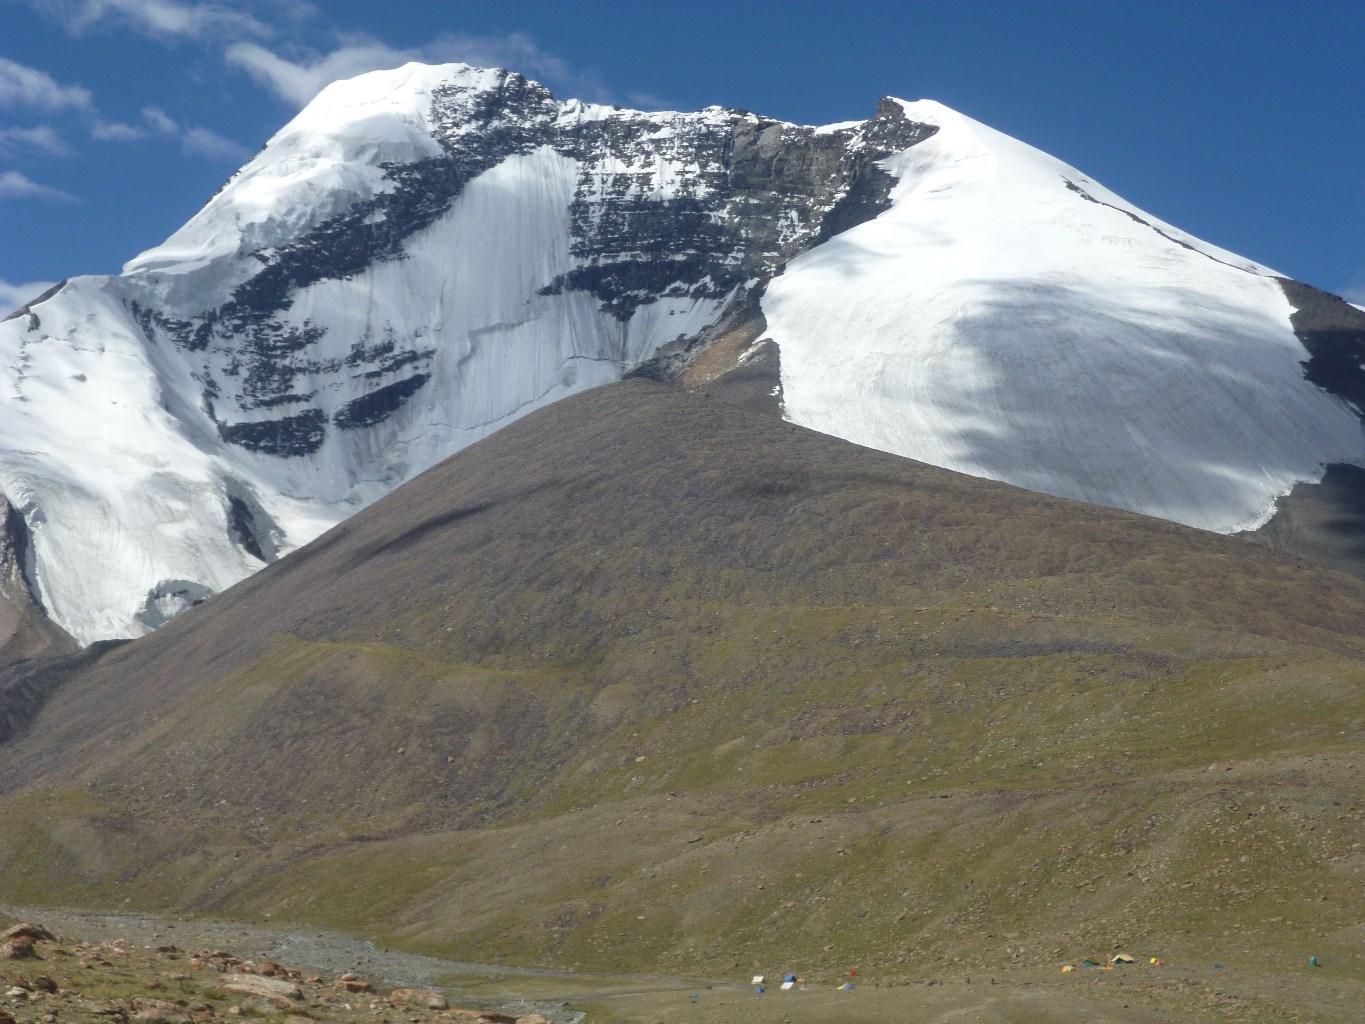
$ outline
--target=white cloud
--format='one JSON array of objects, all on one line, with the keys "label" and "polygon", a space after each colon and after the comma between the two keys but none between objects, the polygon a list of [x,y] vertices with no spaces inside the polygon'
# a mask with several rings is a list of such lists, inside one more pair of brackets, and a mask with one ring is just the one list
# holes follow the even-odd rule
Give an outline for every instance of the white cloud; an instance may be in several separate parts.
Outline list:
[{"label": "white cloud", "polygon": [[4,318],[17,309],[30,302],[48,290],[55,286],[55,282],[38,281],[34,282],[13,283],[0,279],[0,318]]},{"label": "white cloud", "polygon": [[148,106],[143,108],[141,112],[144,120],[152,129],[162,134],[175,134],[178,129],[177,123],[160,108],[156,106]]},{"label": "white cloud", "polygon": [[0,199],[11,198],[36,198],[74,200],[75,197],[63,191],[36,183],[19,171],[0,171]]},{"label": "white cloud", "polygon": [[31,128],[10,128],[0,129],[0,153],[18,149],[31,149],[54,156],[70,156],[71,149],[56,131],[51,126],[38,126]]},{"label": "white cloud", "polygon": [[155,135],[166,136],[178,139],[185,154],[218,160],[227,159],[245,160],[251,152],[238,143],[202,126],[181,126],[160,107],[148,105],[141,110],[142,122],[137,124],[96,120],[90,126],[91,135],[99,141],[123,142],[141,140]]},{"label": "white cloud", "polygon": [[[0,107],[30,107],[52,112],[66,110],[75,112],[84,123],[92,138],[102,141],[131,141],[145,138],[153,134],[178,135],[178,124],[158,106],[148,106],[141,109],[142,123],[132,123],[106,120],[102,117],[89,91],[82,86],[62,86],[45,72],[0,57]],[[0,150],[21,143],[54,155],[67,155],[70,151],[52,128],[45,127],[0,129]]]},{"label": "white cloud", "polygon": [[0,56],[0,107],[31,107],[43,110],[72,109],[86,111],[93,110],[93,103],[90,91],[80,86],[65,86],[58,83],[47,73]]},{"label": "white cloud", "polygon": [[652,111],[671,110],[676,109],[676,105],[667,100],[650,93],[642,92],[632,92],[627,97],[630,103],[638,109]]},{"label": "white cloud", "polygon": [[250,151],[244,146],[209,129],[201,127],[193,127],[186,130],[181,137],[182,148],[186,153],[213,159],[231,159],[242,161],[251,155]]},{"label": "white cloud", "polygon": [[307,103],[321,87],[331,81],[328,63],[336,54],[328,58],[318,58],[311,64],[293,64],[254,43],[238,43],[229,47],[226,53],[227,61],[244,69],[251,77],[283,99],[301,106]]},{"label": "white cloud", "polygon": [[202,39],[225,35],[234,38],[271,36],[271,30],[258,19],[244,11],[216,3],[188,3],[177,0],[29,0],[31,6],[55,18],[71,33],[78,34],[98,25],[112,23],[124,26],[143,34],[164,40],[180,38]]},{"label": "white cloud", "polygon": [[367,35],[340,36],[340,46],[326,54],[311,53],[291,61],[258,44],[240,41],[227,48],[226,59],[249,73],[256,81],[286,101],[302,107],[329,83],[370,71],[395,68],[411,61],[427,63],[463,62],[476,66],[503,66],[572,89],[575,94],[589,99],[606,99],[605,91],[593,77],[575,73],[563,59],[543,51],[531,38],[519,32],[501,36],[481,36],[445,33],[429,44],[414,48],[397,48]]},{"label": "white cloud", "polygon": [[101,141],[132,141],[146,137],[148,131],[142,127],[121,122],[110,122],[97,118],[89,126],[91,137]]}]

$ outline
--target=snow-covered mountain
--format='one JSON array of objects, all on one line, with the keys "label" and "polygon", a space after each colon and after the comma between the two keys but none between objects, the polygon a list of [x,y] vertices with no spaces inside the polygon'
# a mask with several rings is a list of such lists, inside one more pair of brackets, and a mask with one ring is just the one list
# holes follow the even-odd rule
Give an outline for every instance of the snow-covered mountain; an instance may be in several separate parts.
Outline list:
[{"label": "snow-covered mountain", "polygon": [[530,410],[641,367],[668,374],[695,364],[725,324],[746,324],[733,360],[776,347],[785,415],[806,426],[950,468],[1225,532],[1266,521],[1277,498],[1333,463],[1365,463],[1359,414],[1362,352],[1351,355],[1358,310],[1303,288],[1298,312],[1273,272],[1203,243],[1139,211],[1072,168],[932,102],[882,101],[870,120],[807,128],[715,106],[696,113],[644,113],[556,98],[540,85],[503,70],[411,65],[330,85],[166,243],[134,258],[117,277],[72,279],[0,324],[6,394],[0,410],[0,492],[24,516],[30,588],[55,620],[81,641],[140,634],[301,544],[435,463]]},{"label": "snow-covered mountain", "polygon": [[905,104],[906,114],[940,128],[931,139],[884,162],[897,179],[889,211],[794,260],[762,302],[770,332],[781,348],[786,412],[794,421],[862,444],[1035,490],[1131,510],[1222,533],[1254,529],[1272,516],[1276,499],[1300,481],[1319,479],[1326,463],[1359,461],[1365,451],[1358,408],[1305,379],[1306,351],[1291,320],[1294,310],[1275,272],[1193,238],[1137,209],[1079,172],[1009,137],[932,103]]}]

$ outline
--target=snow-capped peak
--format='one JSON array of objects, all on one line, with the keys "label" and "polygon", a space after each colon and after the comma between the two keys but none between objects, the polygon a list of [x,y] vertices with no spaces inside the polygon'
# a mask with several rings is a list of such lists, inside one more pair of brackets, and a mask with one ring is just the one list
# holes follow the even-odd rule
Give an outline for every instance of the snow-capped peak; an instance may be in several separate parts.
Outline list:
[{"label": "snow-capped peak", "polygon": [[[303,232],[392,186],[385,173],[385,165],[414,163],[443,155],[430,121],[433,91],[442,87],[484,92],[494,89],[506,72],[457,64],[433,66],[411,63],[394,70],[372,72],[328,85],[223,186],[218,195],[165,242],[133,258],[122,268],[125,276],[146,272],[188,274],[223,258],[244,256],[292,242]],[[241,281],[214,275],[213,284],[221,290]]]},{"label": "snow-capped peak", "polygon": [[1324,461],[1361,461],[1360,425],[1353,408],[1305,381],[1289,305],[1271,271],[1199,241],[1135,208],[1073,168],[931,101],[882,100],[873,118],[809,128],[717,106],[695,113],[633,111],[553,97],[545,87],[507,70],[413,64],[329,85],[178,231],[111,278],[80,278],[0,326],[6,400],[0,408],[0,491],[26,516],[33,590],[56,620],[82,641],[139,633],[292,549],[442,459],[524,413],[637,368],[661,351],[681,366],[734,324],[780,349],[780,396],[792,421],[955,469],[1226,531],[1259,521],[1294,481],[1316,479]]},{"label": "snow-capped peak", "polygon": [[890,211],[793,260],[763,299],[771,336],[781,347],[785,409],[794,421],[870,446],[1045,492],[1126,508],[1223,533],[1258,527],[1296,482],[1320,479],[1323,464],[1361,459],[1361,426],[1354,408],[1304,379],[1305,350],[1291,323],[1291,307],[1273,271],[1183,233],[1138,208],[1059,160],[931,101],[900,104],[908,117],[939,128],[929,140],[882,162],[897,178]]},{"label": "snow-capped peak", "polygon": [[1040,187],[1054,186],[1058,178],[1071,183],[1077,193],[1090,201],[1108,206],[1142,222],[1177,244],[1188,246],[1230,266],[1266,276],[1282,276],[1278,272],[1197,238],[1145,212],[1077,169],[1038,149],[932,100],[896,101],[911,119],[938,126],[942,135],[937,144],[941,148],[951,147],[961,154],[961,160],[992,159],[1009,173]]}]

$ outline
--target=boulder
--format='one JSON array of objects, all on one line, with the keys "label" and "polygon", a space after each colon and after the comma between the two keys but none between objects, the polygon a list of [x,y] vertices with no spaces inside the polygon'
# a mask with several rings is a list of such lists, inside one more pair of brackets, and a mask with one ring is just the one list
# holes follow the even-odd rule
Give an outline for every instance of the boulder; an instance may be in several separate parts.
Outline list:
[{"label": "boulder", "polygon": [[42,926],[29,922],[22,922],[11,927],[0,933],[0,941],[5,941],[20,937],[25,937],[35,941],[56,941],[55,936]]},{"label": "boulder", "polygon": [[193,1024],[193,1018],[181,1008],[172,1003],[161,1000],[139,997],[135,997],[131,1002],[132,1013],[131,1018],[144,1024]]},{"label": "boulder", "polygon": [[374,993],[374,988],[370,982],[360,979],[355,975],[350,973],[341,975],[334,984],[334,988],[349,993]]},{"label": "boulder", "polygon": [[242,995],[268,1001],[277,1009],[286,1010],[292,1008],[292,1001],[302,999],[302,993],[298,985],[289,980],[263,977],[258,975],[238,973],[226,973],[219,984],[220,991],[230,994]]},{"label": "boulder", "polygon": [[33,939],[24,935],[20,935],[5,941],[0,941],[0,960],[38,959],[38,953]]},{"label": "boulder", "polygon": [[443,994],[433,989],[399,988],[393,990],[388,997],[389,1003],[396,1007],[414,1007],[431,1010],[447,1010],[449,1005],[447,999]]}]

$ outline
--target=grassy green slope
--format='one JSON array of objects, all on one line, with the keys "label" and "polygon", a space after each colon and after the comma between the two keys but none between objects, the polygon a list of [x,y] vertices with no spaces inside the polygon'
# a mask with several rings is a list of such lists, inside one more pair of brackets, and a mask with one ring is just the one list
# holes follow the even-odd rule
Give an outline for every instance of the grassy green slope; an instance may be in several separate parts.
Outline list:
[{"label": "grassy green slope", "polygon": [[1297,957],[1306,948],[1361,966],[1365,583],[1238,541],[935,470],[645,381],[627,381],[542,410],[454,458],[303,550],[143,640],[119,649],[56,694],[30,733],[0,750],[0,899],[172,909],[324,924],[459,957],[606,969],[727,970],[781,956],[831,968],[848,960],[892,971],[948,961],[1041,963],[1127,944],[1231,962]]}]

